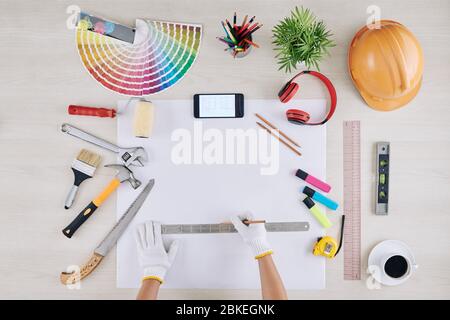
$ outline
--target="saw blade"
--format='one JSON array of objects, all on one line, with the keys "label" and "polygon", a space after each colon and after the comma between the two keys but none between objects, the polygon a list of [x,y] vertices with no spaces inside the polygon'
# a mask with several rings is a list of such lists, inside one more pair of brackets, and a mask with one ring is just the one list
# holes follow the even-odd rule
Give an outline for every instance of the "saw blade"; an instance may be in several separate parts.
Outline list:
[{"label": "saw blade", "polygon": [[106,256],[107,254],[116,243],[125,230],[128,226],[131,221],[137,213],[145,201],[148,195],[154,186],[155,180],[151,179],[138,196],[129,207],[116,224],[111,230],[108,234],[94,251],[96,253],[102,256]]}]

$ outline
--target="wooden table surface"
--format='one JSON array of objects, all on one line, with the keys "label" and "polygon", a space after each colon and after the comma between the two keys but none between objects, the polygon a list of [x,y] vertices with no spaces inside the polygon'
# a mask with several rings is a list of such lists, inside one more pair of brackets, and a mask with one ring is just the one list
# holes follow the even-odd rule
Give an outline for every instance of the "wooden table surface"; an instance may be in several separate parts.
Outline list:
[{"label": "wooden table surface", "polygon": [[[76,3],[85,11],[94,13],[133,26],[135,18],[202,23],[205,28],[199,58],[182,82],[153,99],[189,99],[197,92],[243,92],[247,98],[275,98],[277,91],[289,77],[277,69],[271,44],[271,28],[298,3],[308,7],[332,29],[337,45],[321,65],[321,69],[335,84],[339,98],[337,112],[328,126],[327,177],[338,200],[342,203],[343,166],[342,159],[342,124],[344,120],[362,120],[362,257],[364,271],[370,249],[385,238],[405,241],[413,250],[420,267],[410,280],[400,286],[370,290],[365,283],[367,275],[360,281],[343,281],[343,254],[326,264],[327,289],[319,291],[290,291],[290,299],[312,299],[341,298],[345,299],[450,298],[450,231],[450,2],[445,0],[357,1],[344,0],[328,1],[323,0],[287,1],[250,0],[242,1],[179,0],[81,1]],[[66,28],[66,9],[74,1],[31,1],[1,0],[0,5],[0,105],[0,145],[2,149],[0,160],[0,298],[7,299],[134,299],[136,291],[115,288],[115,251],[110,254],[95,273],[82,283],[80,290],[70,290],[59,284],[59,273],[69,265],[82,263],[115,221],[115,201],[109,201],[92,219],[89,232],[75,241],[63,238],[60,230],[74,214],[61,208],[72,177],[70,163],[84,144],[59,134],[60,124],[67,121],[115,142],[116,122],[110,119],[68,117],[66,109],[69,104],[114,106],[120,96],[104,89],[91,79],[80,63],[74,40],[74,32]],[[347,71],[347,48],[355,32],[366,22],[368,5],[379,5],[382,18],[396,20],[404,24],[417,36],[424,50],[425,68],[422,87],[417,97],[405,108],[389,113],[377,112],[366,106],[353,86]],[[263,47],[242,60],[232,60],[214,37],[222,34],[220,19],[231,16],[236,9],[240,15],[255,14],[264,27],[253,38]],[[374,169],[374,145],[375,141],[390,141],[392,150],[390,212],[387,218],[373,215]],[[159,297],[171,299],[259,299],[260,291],[186,290],[163,290]],[[79,210],[113,175],[112,170],[101,168],[97,177],[83,186],[74,210]],[[301,98],[318,98],[324,95],[322,87],[313,79],[303,78]],[[105,163],[112,162],[113,157],[105,153]],[[334,236],[339,231],[335,228],[328,232]]]}]

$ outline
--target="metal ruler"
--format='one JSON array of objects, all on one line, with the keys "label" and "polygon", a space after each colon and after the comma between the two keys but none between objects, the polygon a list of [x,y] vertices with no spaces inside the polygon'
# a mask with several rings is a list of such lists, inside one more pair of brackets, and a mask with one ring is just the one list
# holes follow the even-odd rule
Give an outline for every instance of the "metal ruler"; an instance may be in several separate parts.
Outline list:
[{"label": "metal ruler", "polygon": [[344,121],[343,126],[343,139],[344,189],[344,204],[343,208],[345,216],[344,237],[344,280],[361,280],[361,163],[360,140],[360,121]]},{"label": "metal ruler", "polygon": [[[236,233],[237,231],[231,223],[223,223],[219,224],[172,224],[162,225],[161,228],[162,234],[197,234],[220,233]],[[266,230],[269,232],[291,232],[308,231],[310,226],[308,222],[274,222],[270,223],[265,223]]]}]

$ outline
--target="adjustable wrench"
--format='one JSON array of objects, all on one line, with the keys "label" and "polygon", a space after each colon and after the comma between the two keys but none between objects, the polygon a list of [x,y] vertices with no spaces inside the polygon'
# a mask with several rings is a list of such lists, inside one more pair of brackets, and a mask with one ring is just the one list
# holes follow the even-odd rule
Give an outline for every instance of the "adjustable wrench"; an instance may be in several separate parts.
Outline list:
[{"label": "adjustable wrench", "polygon": [[143,162],[147,162],[148,156],[144,148],[142,147],[122,148],[107,141],[90,134],[79,129],[64,122],[61,127],[62,132],[98,146],[118,154],[126,167],[128,167],[131,165],[143,167],[144,166]]}]

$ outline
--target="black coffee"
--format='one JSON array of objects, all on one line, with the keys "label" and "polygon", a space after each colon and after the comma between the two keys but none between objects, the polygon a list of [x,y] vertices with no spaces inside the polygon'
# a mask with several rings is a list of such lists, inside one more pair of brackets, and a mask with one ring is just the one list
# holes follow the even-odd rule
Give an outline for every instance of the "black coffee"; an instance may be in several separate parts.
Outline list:
[{"label": "black coffee", "polygon": [[408,269],[408,263],[406,259],[402,256],[398,255],[397,255],[390,257],[386,262],[384,268],[386,274],[393,278],[399,278],[403,276],[407,273]]}]

